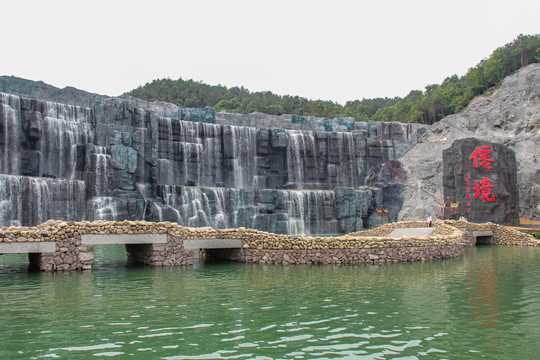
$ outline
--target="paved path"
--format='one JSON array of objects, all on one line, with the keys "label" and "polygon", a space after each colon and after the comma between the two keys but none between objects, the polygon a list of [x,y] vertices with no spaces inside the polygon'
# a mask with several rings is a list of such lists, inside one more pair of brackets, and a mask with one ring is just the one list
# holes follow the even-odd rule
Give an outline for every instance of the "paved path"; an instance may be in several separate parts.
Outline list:
[{"label": "paved path", "polygon": [[435,230],[435,228],[429,228],[425,227],[427,228],[397,228],[392,231],[387,237],[396,238],[400,238],[405,236],[422,237],[428,236],[432,235]]},{"label": "paved path", "polygon": [[[90,234],[81,236],[83,245],[114,244],[167,244],[167,234],[108,234],[104,235]],[[0,254],[17,253],[52,253],[56,251],[56,242],[16,242],[8,243],[0,242]],[[242,239],[195,239],[193,240],[183,240],[184,249],[188,250],[211,249],[221,249],[242,248]]]}]

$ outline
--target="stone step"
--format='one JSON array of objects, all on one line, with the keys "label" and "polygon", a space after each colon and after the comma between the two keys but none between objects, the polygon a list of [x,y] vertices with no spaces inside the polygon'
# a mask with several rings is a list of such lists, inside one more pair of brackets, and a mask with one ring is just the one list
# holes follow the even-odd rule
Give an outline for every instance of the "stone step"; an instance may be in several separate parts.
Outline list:
[{"label": "stone step", "polygon": [[435,229],[436,228],[429,228],[425,227],[427,228],[398,228],[393,230],[388,236],[388,237],[399,238],[406,236],[423,237],[432,235]]}]

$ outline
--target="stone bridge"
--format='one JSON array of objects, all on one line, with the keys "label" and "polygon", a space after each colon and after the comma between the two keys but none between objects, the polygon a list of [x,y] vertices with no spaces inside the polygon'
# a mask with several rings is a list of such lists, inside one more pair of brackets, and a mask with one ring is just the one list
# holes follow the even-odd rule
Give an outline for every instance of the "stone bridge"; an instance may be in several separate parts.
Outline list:
[{"label": "stone bridge", "polygon": [[165,234],[91,234],[82,235],[59,242],[28,242],[0,243],[0,254],[15,253],[28,253],[31,267],[46,271],[51,270],[91,270],[94,258],[94,245],[125,244],[128,258],[132,263],[141,263],[154,266],[193,265],[199,258],[200,250],[215,249],[238,249],[242,247],[242,239],[190,239],[180,240]]},{"label": "stone bridge", "polygon": [[44,271],[69,270],[90,270],[94,261],[94,246],[102,244],[125,244],[129,262],[157,266],[183,266],[196,264],[201,250],[212,256],[248,263],[295,264],[342,264],[420,261],[460,256],[463,252],[463,246],[477,243],[540,246],[540,241],[529,235],[495,224],[478,224],[455,221],[437,221],[434,228],[426,228],[424,222],[404,222],[387,224],[375,229],[334,237],[295,236],[274,234],[247,228],[230,229],[190,228],[169,222],[151,223],[143,221],[103,222],[72,222],[51,221],[34,227],[12,227],[0,229],[0,254],[11,253],[28,253],[31,265]]}]

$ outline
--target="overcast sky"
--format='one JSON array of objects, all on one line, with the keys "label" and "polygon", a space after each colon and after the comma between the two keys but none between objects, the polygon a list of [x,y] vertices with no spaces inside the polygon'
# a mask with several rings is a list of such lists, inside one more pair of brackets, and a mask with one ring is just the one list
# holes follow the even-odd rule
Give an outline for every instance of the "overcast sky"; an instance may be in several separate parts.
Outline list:
[{"label": "overcast sky", "polygon": [[115,96],[158,78],[191,79],[214,85],[243,86],[252,91],[268,90],[281,95],[287,94],[341,102],[364,98],[404,96],[412,89],[423,90],[427,84],[440,83],[448,76],[454,74],[462,75],[497,48],[515,39],[518,34],[540,34],[540,1],[464,0],[439,1],[435,0],[308,1],[282,0],[165,1],[158,0],[134,1],[32,1],[0,0],[0,27],[2,35],[0,58],[0,75],[11,75],[45,82],[58,87],[71,86],[91,92]]}]

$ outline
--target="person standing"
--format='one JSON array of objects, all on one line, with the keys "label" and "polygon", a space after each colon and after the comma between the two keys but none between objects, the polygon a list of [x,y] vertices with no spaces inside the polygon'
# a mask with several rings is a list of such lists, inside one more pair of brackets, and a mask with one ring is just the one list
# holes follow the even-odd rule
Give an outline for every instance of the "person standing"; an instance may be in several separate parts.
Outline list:
[{"label": "person standing", "polygon": [[428,214],[427,221],[428,227],[431,227],[432,225],[432,218],[430,214]]}]

